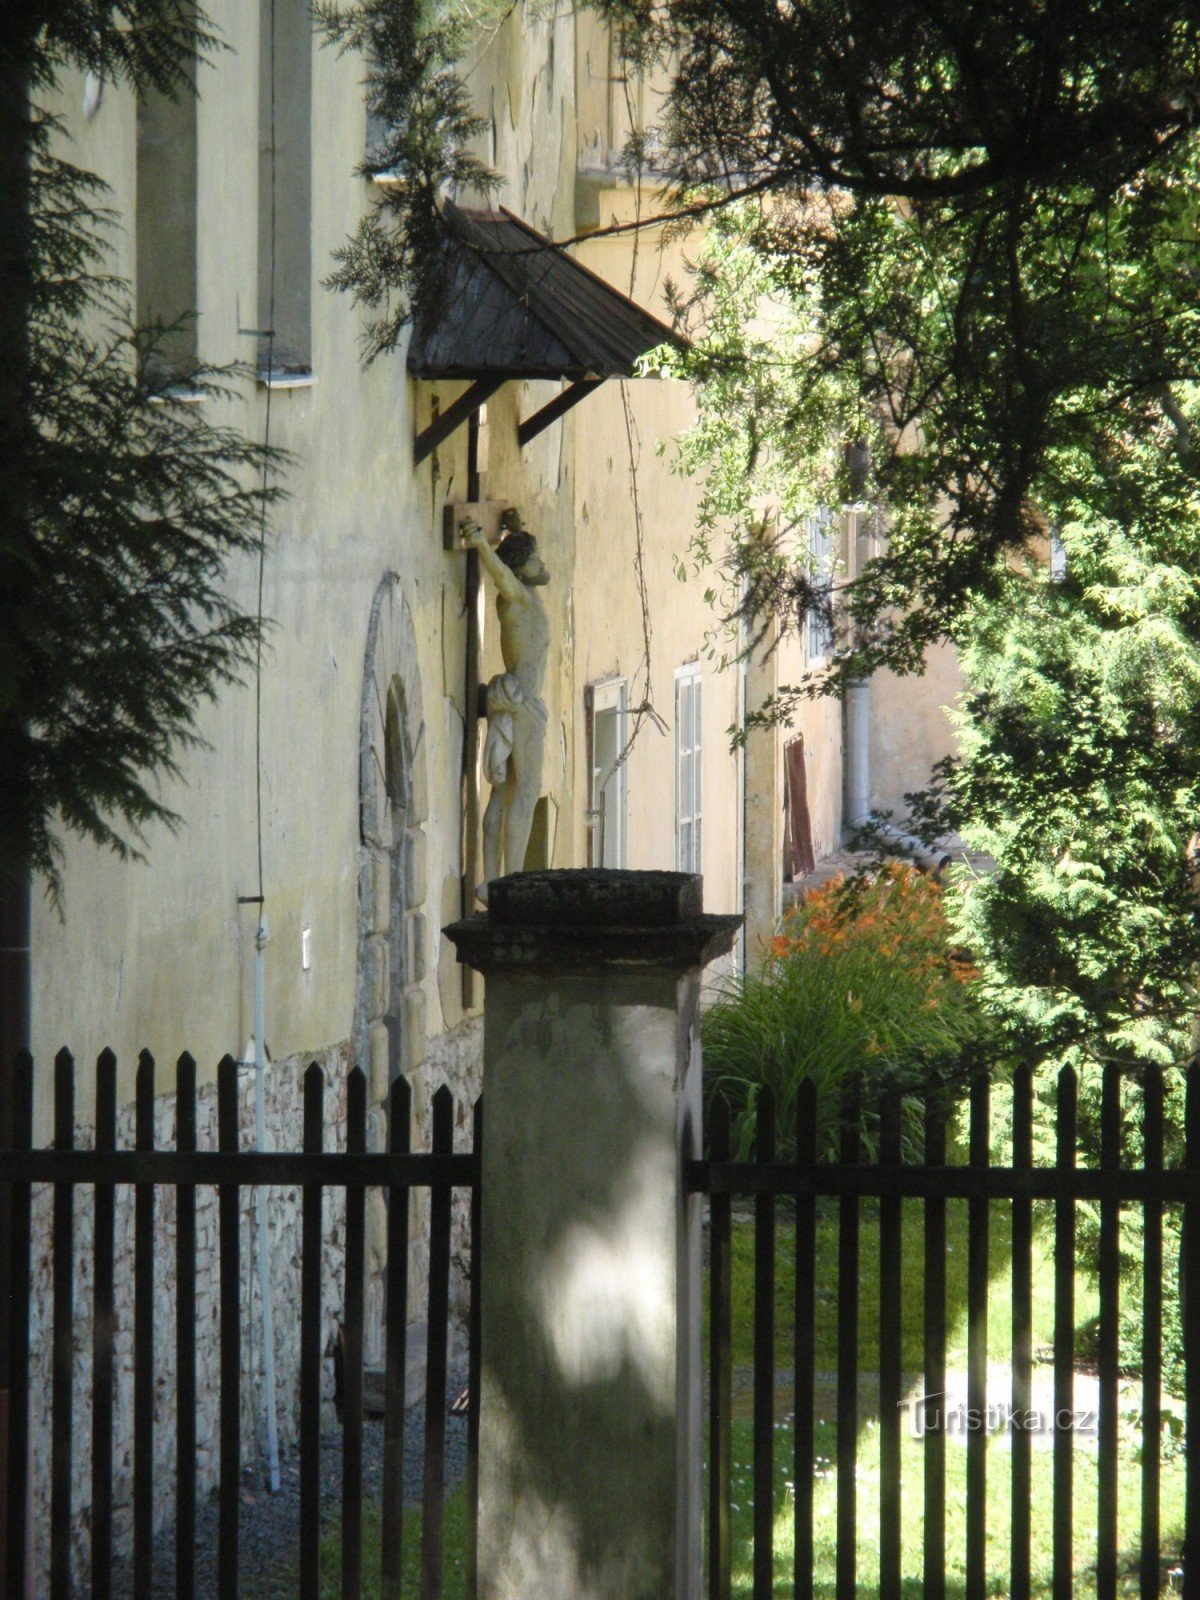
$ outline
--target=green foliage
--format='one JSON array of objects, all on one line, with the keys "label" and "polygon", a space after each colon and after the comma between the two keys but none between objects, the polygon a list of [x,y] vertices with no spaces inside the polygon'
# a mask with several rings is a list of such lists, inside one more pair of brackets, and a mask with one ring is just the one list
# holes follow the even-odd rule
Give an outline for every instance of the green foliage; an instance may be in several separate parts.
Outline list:
[{"label": "green foliage", "polygon": [[[995,875],[961,880],[954,903],[955,936],[979,960],[980,995],[1006,1048],[1047,1064],[1179,1063],[1192,1051],[1200,928],[1195,912],[1193,841],[1200,821],[1200,601],[1193,392],[1181,387],[1124,398],[1100,414],[1085,394],[1064,402],[1057,435],[1042,453],[1037,486],[1042,552],[1052,523],[1067,555],[1067,577],[1055,582],[1040,557],[990,565],[948,626],[960,647],[968,688],[960,720],[963,756],[919,802],[918,832],[957,830],[996,862]],[[793,536],[807,514],[845,493],[843,466],[825,446],[830,436],[878,438],[839,373],[812,357],[821,313],[793,289],[789,256],[769,253],[754,213],[733,207],[716,220],[697,273],[701,339],[681,368],[698,380],[699,422],[679,443],[682,469],[705,474],[696,560],[712,560],[719,532],[731,534],[730,582],[721,602],[738,624],[783,609],[800,618],[818,597]],[[889,561],[941,537],[921,495],[890,512]],[[841,673],[848,673],[869,622],[849,616],[841,640]],[[1085,1138],[1098,1120],[1098,1082],[1085,1070],[1080,1098]],[[785,715],[800,684],[749,716],[752,723]],[[763,506],[779,508],[764,529]]]},{"label": "green foliage", "polygon": [[[815,495],[846,487],[828,444],[859,439],[871,447],[869,498],[885,510],[889,545],[846,590],[846,619],[830,674],[782,689],[767,718],[786,716],[798,695],[835,689],[879,665],[919,672],[928,643],[945,637],[975,597],[996,592],[1007,557],[1044,529],[1043,474],[1054,449],[1094,447],[1113,409],[1133,396],[1172,411],[1172,385],[1200,378],[1200,321],[1193,292],[1200,24],[1190,0],[1167,0],[1151,30],[1128,4],[1067,0],[1047,23],[1043,0],[968,9],[952,21],[927,0],[814,0],[801,6],[748,7],[731,0],[591,0],[614,27],[633,68],[662,68],[670,80],[654,145],[682,218],[731,212],[750,265],[718,244],[688,301],[706,341],[691,372],[712,385],[713,399],[687,454],[713,467],[701,536],[728,524],[736,534],[727,609],[760,633],[773,619],[794,624],[814,600],[807,563],[789,535]],[[328,0],[316,9],[331,38],[366,55],[371,108],[393,131],[362,170],[394,175],[373,212],[343,250],[331,281],[373,312],[367,354],[393,348],[414,306],[437,305],[439,190],[451,183],[487,191],[498,181],[465,151],[478,129],[463,86],[463,45],[481,10],[469,0],[423,7],[387,0],[344,6]],[[729,320],[750,289],[766,294],[779,328],[744,337]],[[758,480],[775,480],[771,509],[765,525]]]},{"label": "green foliage", "polygon": [[[886,1308],[887,1337],[900,1341],[902,1370],[918,1374],[924,1366],[924,1216],[921,1204],[905,1202],[902,1211],[900,1316],[893,1305]],[[816,1205],[814,1362],[818,1371],[831,1372],[837,1369],[839,1224],[837,1200],[820,1198]],[[861,1204],[858,1363],[861,1372],[879,1371],[881,1325],[878,1203],[872,1199]],[[1011,1223],[1006,1207],[989,1207],[989,1361],[1002,1366],[1011,1362]],[[952,1370],[967,1365],[968,1223],[965,1206],[951,1204],[947,1210],[946,1298],[947,1315],[947,1360]],[[750,1220],[733,1225],[731,1251],[732,1357],[735,1370],[753,1366],[754,1228]],[[786,1202],[784,1208],[777,1235],[775,1293],[776,1367],[784,1372],[794,1366],[796,1238]],[[1035,1229],[1033,1248],[1033,1347],[1040,1350],[1052,1344],[1054,1313],[1054,1263],[1052,1226]],[[1076,1276],[1076,1317],[1080,1325],[1094,1313],[1098,1299],[1094,1281],[1081,1267]],[[951,1163],[966,1162],[965,1129],[952,1142]]]},{"label": "green foliage", "polygon": [[670,285],[676,316],[687,325],[691,342],[687,347],[663,346],[649,358],[648,367],[694,384],[698,420],[677,441],[676,470],[702,478],[698,517],[688,552],[696,571],[720,563],[724,588],[711,596],[727,624],[723,648],[725,657],[744,647],[742,628],[755,641],[781,612],[801,623],[809,608],[820,607],[832,621],[830,598],[814,581],[808,563],[807,520],[848,496],[843,454],[830,441],[866,434],[871,422],[836,375],[814,366],[809,358],[817,335],[817,315],[809,298],[794,294],[794,264],[755,233],[757,212],[747,205],[721,210],[711,220],[686,299]]},{"label": "green foliage", "polygon": [[62,66],[94,71],[99,76],[128,82],[138,89],[154,88],[170,94],[187,91],[189,62],[222,47],[202,7],[193,0],[12,0],[12,32],[37,39],[29,58],[30,83],[41,90],[53,83]]},{"label": "green foliage", "polygon": [[792,1155],[796,1149],[797,1093],[803,1080],[814,1082],[818,1093],[818,1153],[825,1159],[835,1155],[840,1102],[849,1085],[862,1082],[867,1146],[873,1145],[879,1094],[886,1084],[927,1094],[937,1086],[958,1084],[976,1059],[983,1026],[969,986],[948,953],[937,888],[931,881],[901,867],[865,886],[852,883],[814,892],[792,911],[760,970],[727,979],[702,1020],[707,1085],[730,1100],[737,1149],[742,1156],[751,1149],[757,1093],[766,1085],[775,1093],[780,1150]]},{"label": "green foliage", "polygon": [[[264,474],[283,459],[249,441],[219,418],[237,372],[204,366],[189,376],[186,400],[155,374],[154,350],[167,329],[134,329],[124,286],[105,271],[105,187],[99,179],[52,155],[53,123],[33,115],[29,122],[28,273],[25,303],[9,300],[4,332],[20,326],[22,344],[10,354],[24,382],[4,395],[3,434],[12,447],[0,549],[5,565],[0,683],[0,871],[20,880],[32,869],[44,873],[55,895],[62,831],[74,831],[124,855],[135,849],[149,821],[175,822],[154,778],[175,773],[178,750],[196,741],[195,708],[252,663],[260,636],[256,619],[238,612],[223,583],[229,558],[258,544]],[[187,49],[198,49],[194,9],[163,4],[161,8],[63,7],[26,80],[49,88],[64,62],[83,62],[169,89],[181,85]],[[117,19],[140,23],[139,39],[128,39]]]},{"label": "green foliage", "polygon": [[349,7],[320,0],[314,11],[330,42],[361,54],[367,63],[367,111],[385,132],[358,169],[365,178],[383,177],[374,204],[346,244],[334,253],[337,266],[326,286],[351,294],[354,302],[373,313],[364,338],[367,360],[394,349],[414,313],[435,316],[438,292],[444,280],[441,265],[444,236],[437,202],[448,187],[472,187],[486,194],[497,189],[500,180],[465,148],[485,125],[470,109],[468,94],[457,68],[467,43],[472,15],[465,3],[422,7],[399,0],[370,0]]},{"label": "green foliage", "polygon": [[[866,440],[873,454],[868,497],[884,511],[889,544],[846,591],[846,622],[831,675],[782,690],[769,715],[785,716],[798,695],[834,689],[879,665],[919,672],[927,644],[946,635],[977,597],[995,592],[1008,557],[1044,530],[1047,465],[1057,449],[1097,449],[1114,410],[1131,398],[1172,410],[1172,385],[1200,377],[1200,324],[1190,287],[1195,251],[1198,22],[1193,6],[1174,0],[1154,30],[1129,19],[1127,7],[1083,0],[1056,8],[1051,29],[1040,0],[966,10],[951,23],[925,0],[880,9],[872,0],[760,8],[698,0],[599,0],[639,60],[660,59],[672,83],[657,134],[678,201],[730,209],[745,249],[762,260],[770,312],[809,334],[770,348],[725,338],[726,308],[738,304],[743,271],[720,246],[700,269],[695,324],[705,342],[695,373],[704,378],[708,355],[749,365],[742,389],[750,398],[764,363],[801,423],[790,446],[773,397],[767,401],[767,429],[796,485],[811,479],[816,440]],[[753,571],[750,595],[735,591],[734,607],[788,625],[808,608],[805,561],[738,537],[733,566]],[[714,474],[753,457],[757,422],[711,405],[705,431]],[[753,468],[736,511],[712,497],[736,533],[761,510]]]},{"label": "green foliage", "polygon": [[1127,415],[1096,453],[1062,452],[1046,495],[1066,553],[1067,575],[1057,582],[1043,566],[1009,571],[961,636],[969,691],[958,719],[961,760],[947,775],[951,816],[974,847],[995,859],[995,874],[959,881],[952,903],[958,934],[977,955],[983,995],[1019,1048],[1045,1063],[1179,1065],[1192,1051],[1200,941],[1194,878],[1195,835],[1200,817],[1200,509],[1190,468],[1172,447],[1172,426],[1149,413]]},{"label": "green foliage", "polygon": [[1192,98],[1199,22],[1187,0],[1168,0],[1155,14],[1155,27],[1128,0],[1060,0],[1049,19],[1044,6],[1029,0],[950,13],[926,0],[901,0],[884,10],[867,0],[808,0],[802,7],[751,7],[732,0],[597,0],[596,8],[619,24],[629,54],[670,63],[672,81],[660,132],[677,183],[691,188],[717,179],[793,192],[825,187],[853,194],[902,196],[910,202],[973,200],[983,209],[997,197],[1053,185],[1106,193],[1195,126]]}]

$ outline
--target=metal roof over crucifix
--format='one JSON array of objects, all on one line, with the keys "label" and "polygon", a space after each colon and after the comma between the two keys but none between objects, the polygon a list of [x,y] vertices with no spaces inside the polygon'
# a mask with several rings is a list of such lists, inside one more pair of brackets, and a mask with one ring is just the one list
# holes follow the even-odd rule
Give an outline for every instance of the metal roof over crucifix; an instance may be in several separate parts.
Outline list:
[{"label": "metal roof over crucifix", "polygon": [[509,211],[467,211],[446,200],[442,212],[447,231],[444,288],[435,311],[415,324],[407,360],[413,378],[428,380],[471,380],[471,388],[416,438],[415,457],[420,462],[503,382],[510,379],[566,380],[571,386],[518,427],[522,446],[609,377],[633,377],[638,359],[658,345],[684,343],[671,329]]}]

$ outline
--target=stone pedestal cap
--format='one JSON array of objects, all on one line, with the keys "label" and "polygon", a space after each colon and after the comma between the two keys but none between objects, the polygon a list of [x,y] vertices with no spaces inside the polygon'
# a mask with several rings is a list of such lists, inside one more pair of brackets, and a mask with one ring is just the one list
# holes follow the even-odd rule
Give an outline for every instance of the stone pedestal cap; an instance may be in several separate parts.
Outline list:
[{"label": "stone pedestal cap", "polygon": [[482,971],[500,967],[541,967],[559,970],[589,970],[599,966],[668,970],[702,966],[730,949],[742,921],[740,916],[703,914],[701,876],[676,872],[605,869],[567,869],[509,875],[490,884],[488,911],[453,923],[442,930],[456,947],[459,961]]}]

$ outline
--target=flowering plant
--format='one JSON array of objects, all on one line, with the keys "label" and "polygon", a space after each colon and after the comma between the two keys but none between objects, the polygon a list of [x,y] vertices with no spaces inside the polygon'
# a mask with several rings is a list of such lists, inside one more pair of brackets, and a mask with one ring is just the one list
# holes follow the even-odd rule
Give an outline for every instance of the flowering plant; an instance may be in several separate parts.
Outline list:
[{"label": "flowering plant", "polygon": [[[973,992],[974,970],[968,958],[952,947],[939,885],[910,866],[893,862],[872,873],[835,881],[812,892],[790,910],[757,971],[724,981],[702,1022],[706,1077],[710,1093],[721,1091],[730,1102],[739,1154],[749,1153],[758,1093],[768,1085],[775,1095],[781,1151],[787,1156],[795,1150],[797,1091],[801,1082],[812,1079],[818,1091],[818,1154],[825,1159],[834,1155],[842,1097],[852,1081],[862,1093],[864,1137],[870,1152],[878,1124],[878,1098],[888,1086],[922,1096],[935,1087],[960,1083],[979,1056],[985,1025]],[[911,1114],[904,1123],[910,1144],[918,1137],[919,1118]]]},{"label": "flowering plant", "polygon": [[892,860],[870,874],[838,878],[810,892],[785,914],[781,930],[770,942],[770,960],[780,962],[805,949],[831,960],[852,952],[883,960],[904,970],[906,976],[928,986],[927,1008],[946,1000],[956,1004],[959,998],[952,985],[966,983],[979,976],[968,955],[952,947],[941,887],[936,880],[908,864]]}]

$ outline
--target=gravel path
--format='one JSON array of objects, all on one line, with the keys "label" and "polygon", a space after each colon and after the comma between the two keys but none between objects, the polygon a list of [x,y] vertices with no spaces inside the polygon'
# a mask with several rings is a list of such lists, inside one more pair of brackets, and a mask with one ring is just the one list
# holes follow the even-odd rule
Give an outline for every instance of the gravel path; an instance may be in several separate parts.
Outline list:
[{"label": "gravel path", "polygon": [[[239,1522],[243,1600],[272,1600],[275,1595],[293,1592],[291,1586],[282,1589],[278,1581],[297,1551],[299,1518],[299,1460],[295,1457],[281,1463],[281,1488],[274,1496],[248,1480],[242,1494]],[[206,1600],[216,1595],[218,1506],[215,1495],[197,1505],[196,1552],[196,1594]],[[341,1431],[323,1437],[321,1444],[321,1492],[323,1525],[335,1528],[340,1518],[342,1459]],[[406,1413],[404,1499],[406,1505],[420,1504],[423,1476],[424,1400],[412,1405]],[[383,1462],[383,1421],[368,1418],[364,1423],[364,1503],[380,1500]],[[174,1528],[168,1524],[155,1540],[152,1600],[174,1600]],[[446,1483],[448,1490],[462,1481],[466,1462],[466,1417],[446,1416]],[[132,1587],[127,1567],[114,1572],[114,1595],[126,1596]],[[466,1383],[465,1370],[451,1374],[447,1388],[447,1406]]]}]

